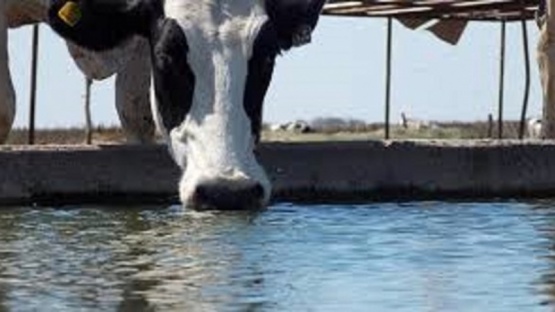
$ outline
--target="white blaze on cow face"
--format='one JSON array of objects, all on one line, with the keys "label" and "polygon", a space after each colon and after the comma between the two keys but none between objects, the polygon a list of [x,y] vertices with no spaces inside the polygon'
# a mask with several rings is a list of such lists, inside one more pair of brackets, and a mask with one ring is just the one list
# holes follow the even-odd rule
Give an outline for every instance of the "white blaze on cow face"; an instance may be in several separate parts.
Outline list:
[{"label": "white blaze on cow face", "polygon": [[[261,185],[263,192],[259,205],[263,205],[268,201],[270,193],[270,183],[264,171],[257,161],[253,152],[255,143],[251,130],[251,124],[243,105],[249,60],[252,53],[253,44],[260,29],[267,19],[262,1],[176,0],[166,0],[164,9],[167,18],[174,19],[182,29],[187,40],[188,47],[187,60],[195,79],[195,83],[192,105],[184,121],[175,129],[168,129],[170,148],[177,163],[186,168],[180,184],[180,197],[184,203],[194,203],[196,189],[203,184],[229,184],[230,189],[237,185]],[[164,126],[159,120],[158,125]]]}]

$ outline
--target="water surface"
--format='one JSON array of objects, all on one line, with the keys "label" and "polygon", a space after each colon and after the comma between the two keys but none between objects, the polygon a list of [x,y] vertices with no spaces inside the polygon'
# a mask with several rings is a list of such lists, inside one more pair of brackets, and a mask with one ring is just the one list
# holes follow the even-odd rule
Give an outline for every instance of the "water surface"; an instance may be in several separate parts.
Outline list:
[{"label": "water surface", "polygon": [[173,207],[164,209],[151,207],[121,209],[92,207],[67,209],[29,208],[7,209],[0,211],[0,310],[17,311],[429,311],[552,311],[555,298],[555,205],[548,203],[453,203],[427,202],[421,203],[327,206],[302,206],[279,204],[262,213],[197,213]]}]

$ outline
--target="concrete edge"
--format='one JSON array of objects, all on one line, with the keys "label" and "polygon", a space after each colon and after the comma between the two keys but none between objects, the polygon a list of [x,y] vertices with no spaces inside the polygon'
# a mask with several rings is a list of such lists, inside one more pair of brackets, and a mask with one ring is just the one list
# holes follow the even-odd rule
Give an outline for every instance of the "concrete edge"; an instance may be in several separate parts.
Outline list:
[{"label": "concrete edge", "polygon": [[[260,146],[259,157],[274,184],[273,202],[325,203],[430,200],[493,200],[517,198],[555,198],[555,142],[509,141],[439,141],[395,141],[291,143],[267,143]],[[0,148],[0,205],[7,206],[36,205],[54,206],[84,204],[128,205],[145,204],[178,204],[177,187],[180,171],[170,159],[164,146],[108,146],[7,146]]]}]

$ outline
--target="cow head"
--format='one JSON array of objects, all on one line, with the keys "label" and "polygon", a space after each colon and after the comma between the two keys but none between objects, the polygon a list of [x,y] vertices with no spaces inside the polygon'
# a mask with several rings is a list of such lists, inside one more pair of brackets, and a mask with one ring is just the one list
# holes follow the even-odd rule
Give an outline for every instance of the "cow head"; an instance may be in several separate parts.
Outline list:
[{"label": "cow head", "polygon": [[86,48],[97,50],[111,49],[119,46],[134,35],[145,36],[150,41],[153,73],[152,108],[159,129],[165,137],[172,155],[184,171],[179,188],[182,203],[198,208],[221,209],[247,209],[265,206],[269,198],[271,186],[266,174],[255,158],[254,150],[260,136],[263,101],[270,82],[276,57],[283,51],[309,42],[325,0],[83,0],[53,0],[49,12],[49,22],[53,29],[66,38]]}]

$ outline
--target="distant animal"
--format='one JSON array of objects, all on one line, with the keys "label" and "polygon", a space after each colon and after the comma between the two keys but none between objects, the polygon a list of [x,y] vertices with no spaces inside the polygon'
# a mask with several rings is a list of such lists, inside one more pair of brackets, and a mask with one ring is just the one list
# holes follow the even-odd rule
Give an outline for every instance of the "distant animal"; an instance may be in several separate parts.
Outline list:
[{"label": "distant animal", "polygon": [[532,139],[539,139],[541,138],[542,124],[542,120],[539,118],[529,118],[527,124],[527,129],[528,137]]},{"label": "distant animal", "polygon": [[272,124],[269,129],[274,132],[283,131],[295,132],[300,133],[307,133],[312,131],[311,127],[307,122],[299,120],[299,121],[283,123]]},{"label": "distant animal", "polygon": [[426,129],[434,127],[436,127],[436,125],[435,125],[429,121],[414,119],[409,119],[403,111],[401,114],[401,125],[404,129],[413,130],[417,130]]},{"label": "distant animal", "polygon": [[304,133],[308,133],[312,131],[311,127],[310,126],[307,122],[300,120],[299,121],[291,122],[286,125],[286,130],[290,131],[291,132]]},{"label": "distant animal", "polygon": [[286,128],[286,124],[283,124],[278,123],[274,124],[271,124],[269,128],[272,132],[284,131]]},{"label": "distant animal", "polygon": [[[116,74],[116,105],[123,129],[130,142],[153,142],[155,128],[151,112],[149,99],[150,71],[148,42],[144,39],[136,37],[128,40],[117,48],[100,52],[94,52],[68,42],[69,51],[77,65],[87,77],[95,79],[103,79]],[[51,0],[0,0],[0,144],[5,142],[11,129],[15,117],[16,105],[16,99],[8,64],[8,28],[14,28],[26,25],[46,22]],[[56,77],[55,79],[63,79],[63,77]]]},{"label": "distant animal", "polygon": [[117,48],[138,36],[147,39],[153,76],[151,94],[153,113],[156,124],[168,144],[171,155],[184,171],[179,187],[180,197],[184,205],[200,209],[249,209],[263,207],[269,200],[271,187],[268,177],[255,158],[254,150],[260,137],[263,101],[272,77],[276,57],[284,51],[310,42],[312,32],[316,26],[325,0],[109,0],[52,0],[48,12],[48,20],[53,29],[63,37],[82,47],[97,51]]}]

